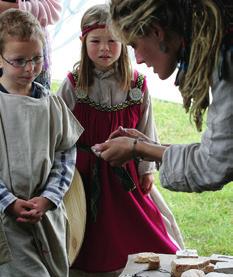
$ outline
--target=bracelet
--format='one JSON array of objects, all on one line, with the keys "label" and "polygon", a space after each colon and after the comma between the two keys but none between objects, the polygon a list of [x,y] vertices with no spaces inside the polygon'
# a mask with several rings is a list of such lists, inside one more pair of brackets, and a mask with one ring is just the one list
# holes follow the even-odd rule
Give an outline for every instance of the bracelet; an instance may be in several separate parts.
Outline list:
[{"label": "bracelet", "polygon": [[136,145],[139,141],[143,141],[143,139],[139,137],[138,137],[134,139],[132,151],[132,156],[133,160],[138,161],[136,162],[141,162],[143,159],[137,155],[135,150],[136,146]]},{"label": "bracelet", "polygon": [[[156,168],[158,171],[162,163],[162,161],[158,161],[151,159],[153,160],[148,160],[141,156],[138,156],[135,149],[136,148],[136,144],[141,141],[142,142],[146,142],[148,141],[143,138],[144,137],[138,137],[134,139],[132,150],[132,159],[136,161],[138,163],[142,161],[154,161],[156,166]],[[161,145],[161,144],[155,141],[151,141],[149,142],[147,143],[149,143],[157,145]]]}]

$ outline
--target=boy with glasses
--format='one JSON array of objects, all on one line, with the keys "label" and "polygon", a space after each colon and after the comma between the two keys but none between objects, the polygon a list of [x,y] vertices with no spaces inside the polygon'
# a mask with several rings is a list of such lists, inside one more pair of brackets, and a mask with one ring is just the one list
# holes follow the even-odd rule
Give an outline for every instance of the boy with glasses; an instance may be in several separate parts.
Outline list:
[{"label": "boy with glasses", "polygon": [[[34,80],[41,72],[43,64],[43,57],[44,35],[39,23],[36,18],[29,13],[14,9],[10,9],[0,14],[0,66],[3,70],[0,80],[0,224],[0,245],[6,246],[7,241],[11,254],[11,261],[0,266],[0,276],[33,277],[68,276],[68,264],[66,238],[67,221],[63,203],[63,198],[70,185],[75,167],[76,153],[76,148],[75,144],[83,130],[81,126],[68,109],[62,99],[56,96],[50,96],[48,91]],[[0,264],[5,261],[0,248]],[[5,234],[2,236],[2,228]],[[5,242],[1,240],[5,237]]]},{"label": "boy with glasses", "polygon": [[59,21],[61,15],[62,7],[62,1],[58,0],[45,0],[47,1],[41,0],[2,0],[0,3],[0,13],[11,8],[15,8],[24,11],[28,11],[37,18],[40,24],[45,35],[45,43],[43,51],[44,55],[44,61],[41,73],[39,75],[35,80],[40,83],[44,86],[49,89],[51,85],[51,55],[52,53],[50,36],[48,28],[49,25],[53,25]]}]

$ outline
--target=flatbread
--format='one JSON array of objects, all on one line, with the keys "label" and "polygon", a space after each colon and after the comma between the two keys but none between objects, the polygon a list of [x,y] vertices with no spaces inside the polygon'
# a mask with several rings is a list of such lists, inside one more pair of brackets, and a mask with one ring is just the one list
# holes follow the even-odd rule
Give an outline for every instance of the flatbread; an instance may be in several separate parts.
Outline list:
[{"label": "flatbread", "polygon": [[171,263],[171,276],[174,277],[180,277],[182,273],[188,270],[193,269],[203,270],[208,264],[209,266],[210,261],[208,258],[204,257],[201,257],[197,258],[184,258],[174,259]]},{"label": "flatbread", "polygon": [[134,262],[137,263],[149,263],[150,259],[157,259],[157,257],[159,261],[159,257],[158,254],[153,253],[155,252],[140,252],[142,253],[138,253],[135,258]]},{"label": "flatbread", "polygon": [[67,214],[69,225],[69,243],[68,252],[69,262],[71,266],[77,257],[83,241],[85,231],[86,219],[86,201],[84,188],[82,180],[80,174],[76,168],[74,175],[70,188],[64,197],[64,202]]}]

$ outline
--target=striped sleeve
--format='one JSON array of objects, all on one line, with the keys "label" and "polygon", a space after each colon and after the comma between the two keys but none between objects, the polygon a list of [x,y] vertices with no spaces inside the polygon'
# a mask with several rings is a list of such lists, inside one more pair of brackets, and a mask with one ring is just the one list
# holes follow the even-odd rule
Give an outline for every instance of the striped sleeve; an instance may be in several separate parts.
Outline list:
[{"label": "striped sleeve", "polygon": [[76,158],[76,145],[73,146],[68,150],[59,151],[55,153],[55,157],[54,161],[53,166],[47,180],[44,191],[42,192],[41,196],[48,198],[55,206],[59,206],[59,205],[68,189],[71,183],[73,176],[75,168]]},{"label": "striped sleeve", "polygon": [[17,199],[7,188],[1,179],[0,180],[0,213],[3,213],[7,207],[11,204]]}]

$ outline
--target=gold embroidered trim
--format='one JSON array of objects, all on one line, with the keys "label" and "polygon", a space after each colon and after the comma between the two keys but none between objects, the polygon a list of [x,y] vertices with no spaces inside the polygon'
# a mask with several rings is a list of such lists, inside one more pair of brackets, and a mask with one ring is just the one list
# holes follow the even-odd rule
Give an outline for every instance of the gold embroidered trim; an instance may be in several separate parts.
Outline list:
[{"label": "gold embroidered trim", "polygon": [[[79,98],[77,92],[75,92],[75,96],[77,104],[78,103],[82,103],[87,104],[96,109],[100,111],[105,111],[109,112],[122,110],[130,106],[137,104],[141,104],[143,100],[143,96],[140,100],[133,100],[131,99],[119,104],[112,106],[108,106],[100,104],[97,103],[93,101],[87,96],[84,98]],[[141,91],[143,84],[144,80],[144,76],[141,74],[139,74],[137,80],[136,85],[135,87],[139,88]],[[78,76],[77,71],[73,71],[72,74],[74,78],[76,85],[78,81]],[[74,90],[77,91],[77,89]]]},{"label": "gold embroidered trim", "polygon": [[112,106],[107,106],[95,103],[95,102],[91,100],[88,96],[85,98],[77,98],[79,97],[75,94],[76,101],[79,103],[84,103],[90,105],[92,107],[93,107],[98,110],[103,111],[111,112],[112,111],[118,111],[124,109],[128,107],[136,104],[140,104],[142,103],[142,99],[138,100],[140,101],[126,100],[125,102]]}]

